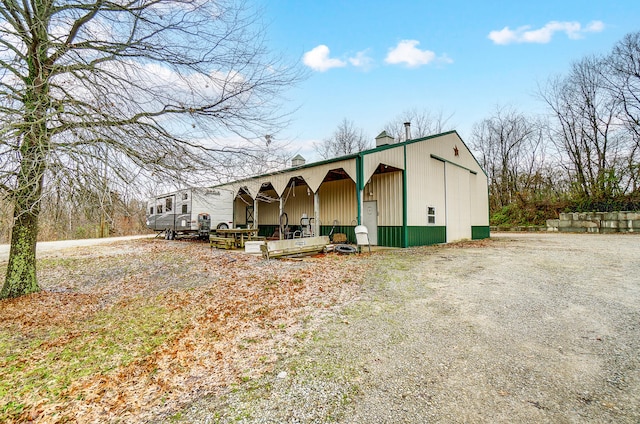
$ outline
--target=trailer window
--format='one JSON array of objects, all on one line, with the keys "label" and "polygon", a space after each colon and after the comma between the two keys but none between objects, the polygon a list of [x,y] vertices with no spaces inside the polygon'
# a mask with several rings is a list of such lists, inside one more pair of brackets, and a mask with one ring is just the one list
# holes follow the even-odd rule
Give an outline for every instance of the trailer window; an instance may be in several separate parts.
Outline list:
[{"label": "trailer window", "polygon": [[150,207],[149,212],[150,215],[153,215],[154,213],[154,207],[152,207],[154,206]]},{"label": "trailer window", "polygon": [[162,213],[162,205],[157,205],[157,213],[160,214]]},{"label": "trailer window", "polygon": [[182,213],[185,214],[187,213],[187,209],[188,209],[186,204],[182,205]]},{"label": "trailer window", "polygon": [[172,198],[167,198],[165,202],[165,210],[166,212],[170,212],[172,209]]}]

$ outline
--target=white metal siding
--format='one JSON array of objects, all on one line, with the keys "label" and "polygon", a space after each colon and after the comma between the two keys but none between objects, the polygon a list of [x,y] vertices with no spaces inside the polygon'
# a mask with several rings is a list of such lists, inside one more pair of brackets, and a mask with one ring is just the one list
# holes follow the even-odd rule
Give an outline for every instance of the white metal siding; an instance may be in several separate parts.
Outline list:
[{"label": "white metal siding", "polygon": [[404,146],[398,146],[400,147],[384,150],[379,152],[368,154],[364,156],[364,180],[367,181],[373,174],[379,164],[384,164],[392,166],[399,169],[404,169]]},{"label": "white metal siding", "polygon": [[471,201],[471,226],[489,226],[489,220],[488,189],[487,177],[482,172],[477,174],[471,174],[470,179]]},{"label": "white metal siding", "polygon": [[442,226],[446,225],[445,212],[445,185],[444,162],[431,158],[431,151],[428,142],[407,145],[407,226],[427,226],[427,208],[433,206],[436,210],[436,223],[430,225]]},{"label": "white metal siding", "polygon": [[470,185],[470,171],[446,162],[445,167],[446,191],[446,224],[447,242],[463,239],[471,239],[471,207],[470,202],[471,198]]},{"label": "white metal siding", "polygon": [[317,167],[306,168],[298,172],[305,180],[313,192],[316,192],[329,171],[337,169],[343,169],[355,182],[356,178],[356,170],[355,159],[346,160],[315,166]]}]

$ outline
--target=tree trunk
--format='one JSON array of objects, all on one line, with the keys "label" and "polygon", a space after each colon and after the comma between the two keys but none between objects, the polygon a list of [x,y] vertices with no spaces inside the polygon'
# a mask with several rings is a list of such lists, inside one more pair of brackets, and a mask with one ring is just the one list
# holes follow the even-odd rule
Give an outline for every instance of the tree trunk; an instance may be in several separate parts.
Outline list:
[{"label": "tree trunk", "polygon": [[36,247],[38,227],[38,211],[33,212],[29,211],[21,211],[16,209],[14,213],[14,225],[12,231],[9,261],[4,285],[0,294],[0,298],[18,297],[23,295],[40,291],[36,276]]}]

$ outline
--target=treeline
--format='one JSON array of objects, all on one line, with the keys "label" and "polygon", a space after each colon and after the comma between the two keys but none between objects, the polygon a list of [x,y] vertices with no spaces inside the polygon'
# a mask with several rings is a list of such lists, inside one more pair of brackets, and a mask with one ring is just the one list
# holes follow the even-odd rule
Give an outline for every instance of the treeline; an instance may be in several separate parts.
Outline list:
[{"label": "treeline", "polygon": [[[40,241],[51,240],[94,238],[104,236],[118,236],[140,234],[145,231],[145,214],[146,202],[119,192],[110,190],[96,190],[88,186],[78,186],[73,187],[65,186],[59,186],[51,187],[43,196],[41,200],[41,215],[38,237]],[[0,243],[9,243],[12,218],[12,211],[9,204],[5,201],[0,207]]]},{"label": "treeline", "polygon": [[[606,55],[585,57],[572,64],[566,74],[552,77],[537,90],[540,100],[546,104],[547,113],[541,116],[528,114],[511,107],[497,107],[490,116],[474,125],[470,145],[489,177],[491,224],[496,225],[544,224],[546,219],[557,217],[559,212],[590,211],[640,210],[640,31],[626,35]],[[62,172],[59,178],[51,177],[41,200],[40,240],[80,238],[133,234],[145,231],[145,204],[135,187],[123,186],[114,188],[102,170],[86,175],[86,180],[66,178]],[[411,121],[414,138],[452,129],[448,117],[410,109],[384,128],[400,141],[404,136],[403,122]],[[345,119],[319,152],[326,150],[329,156],[368,146],[361,130]],[[7,201],[0,204],[0,243],[6,243],[9,239],[13,211]]]},{"label": "treeline", "polygon": [[491,116],[474,125],[471,146],[489,177],[491,224],[544,224],[544,219],[556,217],[561,211],[591,211],[640,210],[640,31],[626,36],[606,55],[585,57],[572,64],[566,74],[552,77],[538,89],[539,98],[545,103],[547,112],[544,116],[529,115],[510,107],[498,107]]}]

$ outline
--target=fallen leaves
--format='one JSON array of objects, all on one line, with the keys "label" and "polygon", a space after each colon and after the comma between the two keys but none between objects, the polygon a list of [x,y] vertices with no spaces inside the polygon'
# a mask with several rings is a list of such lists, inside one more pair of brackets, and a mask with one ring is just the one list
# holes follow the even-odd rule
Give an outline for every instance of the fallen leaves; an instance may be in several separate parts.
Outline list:
[{"label": "fallen leaves", "polygon": [[251,256],[208,249],[204,244],[155,240],[140,240],[120,245],[77,249],[67,256],[41,261],[39,277],[44,292],[17,299],[0,301],[0,371],[0,421],[76,422],[113,421],[141,422],[174,410],[198,397],[221,390],[232,383],[256,377],[272,369],[279,357],[295,350],[296,338],[305,318],[354,298],[370,261],[368,256],[325,255],[298,261],[268,261]]}]

